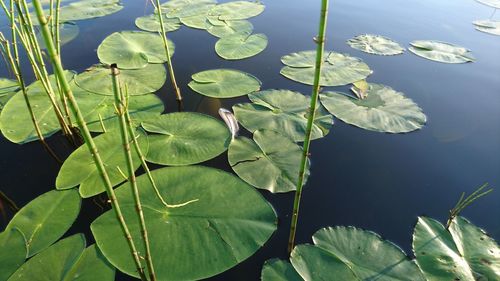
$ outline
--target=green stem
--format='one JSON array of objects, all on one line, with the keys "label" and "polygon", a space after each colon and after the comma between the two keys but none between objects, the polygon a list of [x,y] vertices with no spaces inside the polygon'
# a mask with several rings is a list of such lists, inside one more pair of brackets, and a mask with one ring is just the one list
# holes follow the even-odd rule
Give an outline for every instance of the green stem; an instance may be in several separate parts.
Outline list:
[{"label": "green stem", "polygon": [[[128,109],[124,103],[119,84],[119,71],[116,64],[111,64],[111,73],[113,85],[115,104],[119,121],[122,143],[127,165],[128,179],[132,192],[137,213],[140,223],[141,235],[142,233],[143,246],[145,250],[145,259],[151,281],[155,281],[156,277],[152,261],[151,252],[148,235],[146,223],[145,221],[136,180],[129,140],[129,135],[126,126],[125,113]],[[135,138],[135,134],[133,131],[130,137]]]},{"label": "green stem", "polygon": [[60,58],[57,54],[48,28],[48,24],[39,0],[33,0],[34,7],[40,24],[43,38],[46,45],[50,60],[53,66],[55,73],[61,84],[63,91],[69,102],[70,108],[75,116],[85,142],[94,161],[99,174],[105,186],[107,194],[109,198],[116,217],[119,223],[125,238],[127,242],[137,270],[142,281],[147,281],[135,245],[127,225],[123,216],[112,185],[102,160],[88,128],[85,122],[82,114],[74,97],[72,91],[64,74],[64,70],[60,61]]},{"label": "green stem", "polygon": [[321,5],[321,10],[318,35],[314,40],[317,44],[314,81],[309,110],[309,113],[305,135],[299,175],[294,201],[288,246],[288,253],[291,253],[294,247],[296,231],[297,227],[300,203],[304,181],[309,152],[313,124],[315,117],[320,85],[320,77],[323,58],[324,46],[327,21],[328,5],[329,0],[322,0]]}]

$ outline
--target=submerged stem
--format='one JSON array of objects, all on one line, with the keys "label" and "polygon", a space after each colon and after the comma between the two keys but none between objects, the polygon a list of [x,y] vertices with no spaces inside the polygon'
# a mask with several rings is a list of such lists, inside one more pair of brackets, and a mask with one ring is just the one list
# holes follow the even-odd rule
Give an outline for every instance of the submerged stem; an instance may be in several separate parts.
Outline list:
[{"label": "submerged stem", "polygon": [[297,227],[300,203],[308,158],[311,138],[313,123],[314,122],[320,86],[320,77],[323,58],[324,47],[326,28],[328,8],[328,0],[322,0],[321,5],[321,10],[318,35],[315,41],[317,43],[314,82],[309,109],[309,112],[303,147],[299,176],[294,201],[288,245],[288,253],[291,253],[294,247],[295,236]]}]

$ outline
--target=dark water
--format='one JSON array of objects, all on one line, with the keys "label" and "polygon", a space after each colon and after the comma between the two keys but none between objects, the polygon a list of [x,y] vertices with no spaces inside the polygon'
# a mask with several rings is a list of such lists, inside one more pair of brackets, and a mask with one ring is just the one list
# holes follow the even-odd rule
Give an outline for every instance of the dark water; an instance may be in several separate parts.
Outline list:
[{"label": "dark water", "polygon": [[[322,226],[351,225],[374,231],[410,252],[412,229],[418,215],[427,215],[444,221],[462,191],[470,192],[486,181],[496,188],[500,187],[500,38],[476,31],[471,22],[489,17],[494,10],[471,0],[401,0],[371,1],[333,0],[330,6],[327,48],[362,58],[375,71],[368,81],[388,85],[412,98],[423,108],[428,117],[428,123],[423,130],[403,135],[391,135],[365,131],[337,121],[327,137],[312,143],[312,173],[304,193],[296,243],[310,242],[311,235]],[[214,51],[215,38],[206,32],[183,27],[169,36],[176,44],[174,62],[178,82],[184,94],[186,111],[202,111],[214,115],[220,106],[228,108],[234,103],[248,101],[244,98],[219,100],[202,97],[186,88],[192,73],[213,68],[236,68],[255,75],[263,82],[263,89],[280,88],[296,90],[309,95],[311,88],[280,77],[280,57],[291,52],[313,49],[320,1],[268,0],[263,14],[251,20],[257,33],[265,33],[269,38],[269,47],[257,57],[231,63],[219,58]],[[2,178],[0,189],[22,206],[36,196],[53,188],[59,165],[50,159],[39,144],[16,145],[0,138],[0,171]],[[456,65],[442,64],[426,60],[407,52],[403,55],[391,57],[369,55],[350,48],[344,41],[363,32],[388,36],[405,46],[412,40],[425,39],[449,42],[470,48],[477,59],[475,63]],[[135,29],[134,18],[151,13],[151,6],[140,0],[125,0],[125,9],[116,14],[98,19],[78,22],[81,35],[62,49],[65,67],[80,72],[97,61],[96,47],[107,36],[115,31]],[[286,245],[293,194],[272,195],[263,191],[264,196],[273,204],[280,218],[279,229],[266,245],[253,256],[234,268],[209,280],[258,280],[263,262],[272,257],[286,258]],[[475,224],[484,228],[498,241],[500,237],[500,189],[495,191],[466,209],[463,214]],[[85,232],[90,244],[89,225],[101,212],[92,200],[85,200],[79,219],[68,233]],[[176,111],[174,95],[168,82],[159,94],[166,104],[167,111]],[[61,137],[48,139],[61,153],[70,154],[70,148]],[[205,164],[230,171],[224,155]],[[0,77],[8,76],[3,63],[0,69]],[[123,275],[118,280],[128,280]]]}]

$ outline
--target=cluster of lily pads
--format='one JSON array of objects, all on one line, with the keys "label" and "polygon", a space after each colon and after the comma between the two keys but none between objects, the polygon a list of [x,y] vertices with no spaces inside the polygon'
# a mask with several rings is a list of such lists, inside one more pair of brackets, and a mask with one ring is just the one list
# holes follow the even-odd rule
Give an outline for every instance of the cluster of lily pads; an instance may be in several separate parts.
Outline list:
[{"label": "cluster of lily pads", "polygon": [[500,9],[500,0],[475,0],[480,3],[493,8],[494,10],[493,14],[491,15],[489,19],[476,20],[473,23],[476,29],[476,30],[490,34],[500,36],[500,21],[498,20],[494,20],[493,17],[497,9]]}]

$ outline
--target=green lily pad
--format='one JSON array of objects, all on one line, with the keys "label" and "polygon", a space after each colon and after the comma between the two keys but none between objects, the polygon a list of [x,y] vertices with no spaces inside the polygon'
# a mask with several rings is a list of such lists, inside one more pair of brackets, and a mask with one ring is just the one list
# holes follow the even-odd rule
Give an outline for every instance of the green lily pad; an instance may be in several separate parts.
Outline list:
[{"label": "green lily pad", "polygon": [[[63,22],[65,23],[60,23],[59,27],[60,29],[60,45],[62,46],[70,42],[76,38],[79,34],[79,26],[72,22]],[[39,31],[36,35],[38,41],[43,49],[47,49],[46,48],[42,35]]]},{"label": "green lily pad", "polygon": [[120,0],[79,0],[81,1],[74,2],[67,5],[61,6],[60,11],[60,22],[72,21],[89,19],[101,17],[109,15],[117,12],[124,8],[120,4]]},{"label": "green lily pad", "polygon": [[5,105],[15,94],[19,89],[19,84],[14,80],[4,78],[0,78],[0,112],[2,111]]},{"label": "green lily pad", "polygon": [[202,14],[198,15],[180,18],[180,22],[185,25],[192,28],[205,30],[207,27],[206,20],[207,22],[207,15],[205,14]]},{"label": "green lily pad", "polygon": [[[56,189],[69,189],[79,185],[79,190],[80,194],[84,199],[101,193],[105,191],[105,186],[98,172],[91,155],[86,145],[84,144],[74,151],[64,162],[56,179]],[[104,163],[112,185],[116,185],[126,180],[120,170],[123,172],[127,171],[126,166],[126,161],[119,132],[112,131],[95,137],[94,140],[103,162]],[[148,150],[148,145],[147,136],[143,133],[137,130],[138,134],[136,137],[143,153],[146,154]],[[136,153],[132,153],[133,159],[133,168],[136,169],[140,166],[140,158]]]},{"label": "green lily pad", "polygon": [[232,1],[225,3],[219,4],[215,6],[210,10],[209,15],[214,16],[221,20],[239,20],[246,19],[257,16],[263,12],[266,7],[260,3],[256,2],[242,1]]},{"label": "green lily pad", "polygon": [[[164,66],[160,64],[149,64],[143,68],[131,70],[120,70],[120,74],[119,78],[122,85],[126,85],[128,90],[129,95],[141,95],[155,92],[162,87],[166,80],[166,70]],[[78,86],[87,91],[98,94],[105,95],[113,95],[113,88],[111,80],[111,73],[110,69],[102,65],[96,65],[83,72],[76,76],[75,81]]]},{"label": "green lily pad", "polygon": [[462,63],[473,62],[475,59],[471,55],[469,50],[463,47],[443,42],[423,40],[418,40],[410,43],[409,50],[413,53],[421,57],[431,60],[444,63]]},{"label": "green lily pad", "polygon": [[206,15],[211,8],[215,6],[216,2],[215,0],[171,0],[161,4],[161,8],[167,17],[172,18],[176,17],[179,18],[194,16],[204,14],[202,15]]},{"label": "green lily pad", "polygon": [[398,43],[389,38],[383,36],[370,34],[363,34],[350,39],[347,42],[351,47],[367,53],[379,55],[394,55],[401,54],[405,51]]},{"label": "green lily pad", "polygon": [[[232,168],[239,177],[248,183],[258,188],[269,190],[273,193],[288,192],[296,189],[300,167],[296,164],[301,162],[302,154],[302,148],[289,138],[282,135],[274,131],[266,130],[258,130],[254,132],[253,140],[243,137],[239,137],[233,140],[229,146],[228,157],[229,162]],[[309,172],[307,168],[306,177]]]},{"label": "green lily pad", "polygon": [[492,7],[496,9],[500,9],[500,0],[475,0],[478,2],[485,5]]},{"label": "green lily pad", "polygon": [[241,32],[252,33],[253,29],[253,25],[249,21],[245,20],[231,20],[225,21],[217,19],[212,17],[208,17],[205,23],[205,28],[208,32],[214,36],[221,38],[228,36],[232,34]]},{"label": "green lily pad", "polygon": [[[216,169],[200,166],[189,166],[185,167],[170,167],[153,170],[152,174],[162,196],[171,204],[178,204],[193,200],[198,200],[178,208],[167,208],[158,199],[152,188],[148,178],[144,175],[137,177],[137,181],[141,198],[148,231],[152,258],[158,280],[197,280],[213,276],[230,268],[246,259],[257,251],[270,237],[276,228],[276,215],[270,204],[264,200],[261,194],[238,178],[228,173]],[[136,269],[127,247],[127,243],[113,212],[109,211],[92,222],[91,229],[99,247],[108,260],[116,267],[123,272],[137,277]],[[123,215],[127,221],[134,240],[139,241],[141,236],[134,203],[130,195],[129,185],[123,185],[115,190],[122,209]],[[137,244],[139,252],[143,253],[142,244]]]},{"label": "green lily pad", "polygon": [[61,240],[39,254],[29,260],[18,269],[7,281],[42,280],[60,281],[71,280],[92,280],[109,281],[114,280],[114,270],[102,257],[95,255],[95,247],[90,247],[85,250],[85,239],[83,234],[77,234]]},{"label": "green lily pad", "polygon": [[270,259],[272,260],[267,260],[264,264],[261,274],[261,281],[301,281],[303,280],[290,263],[282,260],[276,259]]},{"label": "green lily pad", "polygon": [[479,229],[463,218],[458,217],[453,220],[451,225],[449,231],[440,223],[434,219],[423,217],[419,217],[413,236],[413,249],[418,264],[428,281],[441,280],[496,280],[500,274],[500,250],[496,242]]},{"label": "green lily pad", "polygon": [[[152,15],[143,16],[136,19],[135,23],[138,28],[143,30],[156,33],[161,32],[161,28],[159,19],[157,14],[150,14]],[[181,24],[179,18],[168,18],[163,15],[163,25],[166,32],[171,32],[175,31],[180,28]],[[170,40],[169,42],[173,44]]]},{"label": "green lily pad", "polygon": [[[104,132],[103,124],[106,131],[111,131],[118,130],[119,128],[118,116],[116,114],[114,98],[110,96],[94,95],[101,98],[99,103],[92,109],[90,111],[86,111],[84,118],[86,121],[90,131],[95,132]],[[129,97],[127,109],[131,118],[132,124],[138,127],[142,121],[153,119],[159,117],[164,110],[164,105],[160,98],[153,94],[146,95],[134,96]]]},{"label": "green lily pad", "polygon": [[402,94],[385,85],[369,83],[369,87],[367,91],[367,97],[363,99],[355,98],[342,93],[334,92],[325,92],[320,95],[321,102],[328,111],[341,120],[347,123],[364,129],[381,132],[394,133],[405,133],[420,129],[426,124],[426,117],[421,108],[410,99],[406,97]]},{"label": "green lily pad", "polygon": [[[330,51],[324,52],[320,81],[321,86],[337,86],[346,85],[357,81],[366,79],[372,72],[368,66],[361,59]],[[298,53],[293,53],[282,57],[281,60],[286,66],[281,69],[280,73],[284,76],[292,80],[305,84],[312,85],[314,81],[315,64],[316,56],[316,51],[303,51]]]},{"label": "green lily pad", "polygon": [[213,70],[206,70],[192,75],[193,80],[187,85],[193,90],[200,94],[211,97],[218,98],[228,98],[242,96],[260,90],[261,82],[257,78],[247,73],[241,71],[229,69],[215,69]]},{"label": "green lily pad", "polygon": [[475,26],[476,30],[477,30],[494,35],[500,35],[500,21],[488,20],[479,20],[472,22]]},{"label": "green lily pad", "polygon": [[258,54],[264,50],[267,46],[268,42],[267,36],[264,34],[251,34],[244,32],[240,33],[236,33],[227,36],[220,39],[216,42],[215,49],[218,55],[227,60],[235,60],[247,58],[254,56]]},{"label": "green lily pad", "polygon": [[16,214],[9,223],[6,230],[17,229],[23,234],[26,240],[27,253],[26,257],[30,257],[50,246],[54,242],[56,241],[66,232],[76,219],[80,210],[81,200],[76,190],[59,191],[53,190],[43,194],[31,201],[18,212]]},{"label": "green lily pad", "polygon": [[224,124],[218,120],[206,115],[192,112],[181,112],[163,115],[153,120],[143,122],[142,125],[147,132],[154,134],[148,134],[149,144],[149,150],[146,157],[147,161],[159,164],[176,166],[200,163],[213,158],[224,152],[227,148],[231,136],[228,130]]},{"label": "green lily pad", "polygon": [[[163,63],[167,61],[162,38],[159,35],[140,31],[123,31],[119,32],[116,32],[105,38],[96,51],[101,62],[108,65],[116,63],[120,69],[137,69],[145,67],[149,63]],[[175,48],[174,44],[170,41],[168,41],[172,57]]]},{"label": "green lily pad", "polygon": [[[303,141],[305,134],[307,123],[308,110],[310,103],[310,98],[299,93],[287,90],[268,90],[250,94],[249,97],[253,103],[244,103],[233,106],[233,111],[238,121],[248,130],[252,132],[261,129],[266,129],[273,130],[291,138],[294,141]],[[320,104],[317,108],[312,130],[312,139],[317,139],[325,136],[333,124],[333,118]]]},{"label": "green lily pad", "polygon": [[27,252],[25,239],[23,235],[19,230],[13,228],[0,233],[0,280],[4,281],[8,279],[24,262],[27,257]]}]

